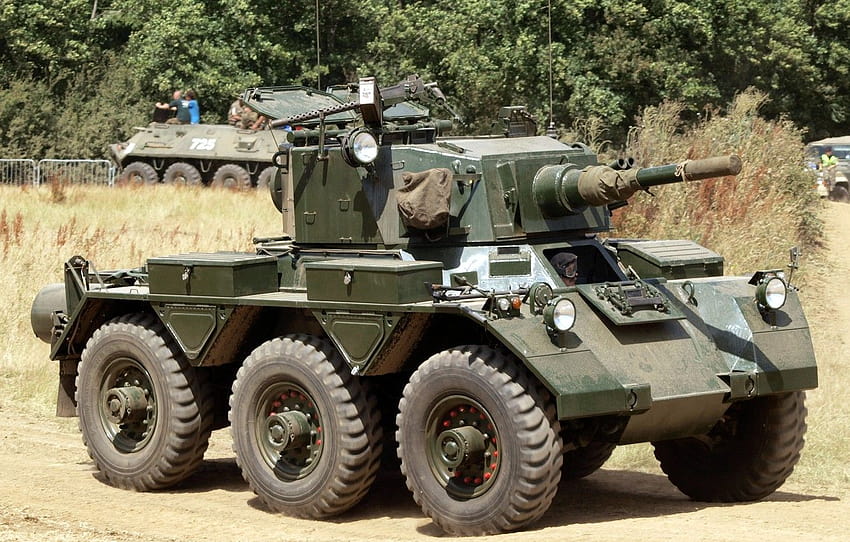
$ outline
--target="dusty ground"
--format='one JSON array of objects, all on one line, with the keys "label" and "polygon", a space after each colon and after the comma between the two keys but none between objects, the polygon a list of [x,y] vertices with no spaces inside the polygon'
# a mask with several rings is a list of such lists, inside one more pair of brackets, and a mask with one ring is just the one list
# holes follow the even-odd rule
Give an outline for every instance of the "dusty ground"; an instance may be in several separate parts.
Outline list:
[{"label": "dusty ground", "polygon": [[[441,537],[441,532],[421,514],[397,474],[383,473],[368,497],[356,509],[333,522],[295,520],[265,512],[237,471],[226,430],[215,434],[202,470],[177,488],[159,493],[135,493],[114,489],[100,482],[77,433],[75,420],[37,419],[11,407],[0,412],[0,541],[104,541],[137,539],[150,541],[357,540],[424,540]],[[760,503],[719,505],[692,502],[676,491],[659,472],[632,472],[604,469],[584,480],[561,487],[553,505],[543,519],[527,531],[499,536],[500,540],[637,540],[834,541],[850,539],[850,487],[819,487],[795,474],[782,489]],[[833,330],[850,327],[850,290],[832,291],[832,312],[818,310],[818,299],[806,299],[815,308],[810,319],[815,330],[828,317]],[[831,203],[824,216],[827,222],[827,241],[831,247],[850,247],[850,206]],[[815,333],[815,340],[834,344],[817,344],[819,356],[841,356],[843,333]],[[827,264],[844,277],[850,268],[850,253],[830,249]]]}]

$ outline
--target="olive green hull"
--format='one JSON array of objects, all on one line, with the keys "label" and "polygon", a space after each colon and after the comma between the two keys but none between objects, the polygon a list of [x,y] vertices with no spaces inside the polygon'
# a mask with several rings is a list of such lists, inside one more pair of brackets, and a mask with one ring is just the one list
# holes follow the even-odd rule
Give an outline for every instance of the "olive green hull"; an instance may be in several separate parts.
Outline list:
[{"label": "olive green hull", "polygon": [[[558,416],[561,420],[607,417],[628,421],[612,439],[622,443],[660,440],[707,432],[733,401],[817,386],[817,372],[808,324],[793,290],[782,308],[765,314],[754,301],[755,288],[743,278],[709,277],[657,282],[658,289],[671,303],[669,315],[636,314],[632,317],[646,321],[625,321],[591,302],[592,283],[555,291],[576,305],[576,324],[568,332],[552,332],[527,303],[509,315],[483,310],[481,299],[433,302],[424,283],[437,283],[459,273],[444,262],[403,260],[385,257],[369,259],[336,258],[295,265],[294,274],[278,273],[294,266],[290,257],[221,253],[214,256],[195,254],[150,260],[150,286],[84,287],[78,270],[67,269],[69,321],[49,331],[49,314],[59,309],[53,290],[32,308],[41,336],[53,335],[52,358],[74,363],[92,331],[114,315],[140,311],[156,313],[194,366],[209,366],[239,363],[243,353],[277,333],[306,329],[331,337],[353,373],[367,376],[410,371],[440,347],[438,342],[430,349],[425,338],[412,355],[420,338],[444,328],[464,328],[463,335],[485,338],[511,351],[532,371],[555,397]],[[529,271],[534,275],[551,273],[541,256],[560,247],[556,244],[519,247],[530,255]],[[357,297],[364,291],[375,291],[375,283],[384,288],[379,301],[366,302]],[[603,250],[596,242],[568,247],[586,255],[589,250]],[[505,280],[477,270],[479,282]],[[240,281],[256,288],[238,290]],[[500,260],[494,269],[507,269]]]}]

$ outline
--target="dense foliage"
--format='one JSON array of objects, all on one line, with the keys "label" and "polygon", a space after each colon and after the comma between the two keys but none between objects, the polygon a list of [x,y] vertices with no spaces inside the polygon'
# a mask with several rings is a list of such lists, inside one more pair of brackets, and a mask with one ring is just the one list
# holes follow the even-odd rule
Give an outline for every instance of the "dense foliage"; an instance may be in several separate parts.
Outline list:
[{"label": "dense foliage", "polygon": [[[299,83],[317,86],[374,75],[387,85],[415,72],[440,83],[472,130],[486,130],[500,104],[526,104],[546,123],[549,115],[548,0],[320,0],[318,65],[316,46],[316,3],[291,0],[214,0],[188,3],[175,0],[0,0],[0,157],[103,156],[106,144],[129,135],[132,126],[148,122],[154,102],[167,99],[174,88],[194,88],[200,95],[204,122],[221,121],[234,93],[248,86]],[[644,108],[669,99],[683,104],[681,118],[694,121],[709,108],[729,104],[738,92],[751,87],[767,95],[761,113],[769,118],[786,117],[815,137],[846,132],[850,124],[850,0],[777,0],[769,3],[756,0],[552,0],[553,114],[557,125],[570,126],[578,119],[598,118],[618,140]]]}]

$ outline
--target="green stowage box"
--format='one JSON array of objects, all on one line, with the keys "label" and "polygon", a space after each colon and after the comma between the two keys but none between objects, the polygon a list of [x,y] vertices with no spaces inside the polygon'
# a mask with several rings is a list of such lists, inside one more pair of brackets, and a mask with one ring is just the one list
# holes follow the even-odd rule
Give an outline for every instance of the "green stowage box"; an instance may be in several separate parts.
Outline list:
[{"label": "green stowage box", "polygon": [[440,284],[442,279],[442,266],[441,262],[358,258],[346,258],[309,263],[305,264],[308,300],[361,302],[396,304],[427,301],[432,299],[431,293],[426,284]]},{"label": "green stowage box", "polygon": [[150,258],[147,262],[150,290],[150,294],[166,294],[229,297],[248,295],[278,291],[277,260],[275,256],[263,256],[249,253],[229,252],[216,253],[191,253],[172,256]]},{"label": "green stowage box", "polygon": [[617,247],[620,259],[627,266],[631,266],[641,278],[655,278],[660,277],[671,279],[698,278],[702,277],[719,276],[723,275],[723,257],[708,249],[688,240],[665,240],[661,241],[632,241],[619,243]]}]

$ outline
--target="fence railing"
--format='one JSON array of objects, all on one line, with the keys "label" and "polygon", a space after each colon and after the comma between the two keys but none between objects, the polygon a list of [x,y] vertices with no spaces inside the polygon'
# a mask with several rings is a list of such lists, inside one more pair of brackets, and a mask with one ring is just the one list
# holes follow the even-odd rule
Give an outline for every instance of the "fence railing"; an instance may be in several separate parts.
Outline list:
[{"label": "fence railing", "polygon": [[0,162],[0,184],[24,185],[29,184],[33,185],[37,183],[38,175],[38,167],[36,161],[31,159],[2,159]]},{"label": "fence railing", "polygon": [[115,180],[117,169],[109,160],[70,159],[44,159],[37,161],[30,159],[0,159],[0,184],[26,185],[27,184],[35,186],[52,182],[59,182],[65,184],[96,184],[112,186]]}]

